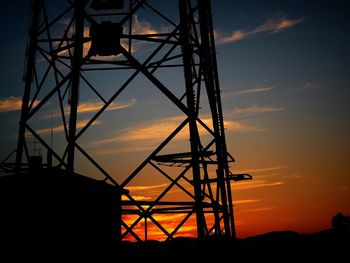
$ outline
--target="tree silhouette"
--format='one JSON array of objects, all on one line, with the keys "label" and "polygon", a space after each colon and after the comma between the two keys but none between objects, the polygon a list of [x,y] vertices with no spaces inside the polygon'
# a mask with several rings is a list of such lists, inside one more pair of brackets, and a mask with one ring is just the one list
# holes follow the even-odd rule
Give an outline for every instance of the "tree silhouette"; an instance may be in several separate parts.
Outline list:
[{"label": "tree silhouette", "polygon": [[350,230],[350,216],[345,215],[339,212],[332,218],[332,227],[336,230]]}]

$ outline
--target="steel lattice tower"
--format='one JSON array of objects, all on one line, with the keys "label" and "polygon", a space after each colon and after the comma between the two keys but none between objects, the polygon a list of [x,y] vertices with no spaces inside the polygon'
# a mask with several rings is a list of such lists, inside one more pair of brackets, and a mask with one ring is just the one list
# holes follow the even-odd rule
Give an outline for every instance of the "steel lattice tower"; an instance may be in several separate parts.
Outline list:
[{"label": "steel lattice tower", "polygon": [[[123,203],[122,214],[135,216],[131,222],[124,221],[122,239],[130,235],[137,241],[142,241],[142,236],[134,229],[144,219],[145,240],[147,238],[147,222],[151,222],[164,235],[164,239],[172,239],[179,230],[191,217],[195,217],[198,237],[203,240],[209,235],[221,233],[230,238],[235,238],[235,229],[231,187],[231,181],[250,179],[248,174],[232,174],[229,169],[229,163],[235,161],[227,150],[218,76],[210,0],[175,0],[178,12],[173,10],[161,11],[151,0],[90,0],[71,0],[61,1],[62,7],[50,8],[50,1],[32,0],[29,39],[26,58],[25,83],[18,139],[16,162],[17,173],[30,159],[26,135],[31,134],[48,152],[47,164],[53,157],[55,165],[72,172],[77,168],[76,153],[78,152],[99,171],[102,176],[111,183],[127,189],[146,167],[152,168],[168,181],[167,186],[154,200],[137,200],[130,191]],[[120,181],[113,175],[106,171],[79,141],[87,132],[130,85],[137,75],[142,75],[182,112],[183,120],[173,132],[130,174]],[[60,118],[64,133],[63,151],[59,152],[46,135],[36,126],[35,119],[55,97],[58,102]],[[133,73],[106,98],[99,87],[88,80],[87,73],[92,71],[97,73],[102,72],[115,75],[125,70]],[[83,125],[79,124],[79,98],[88,88],[100,101],[100,107]],[[140,11],[161,20],[167,25],[161,32],[138,32],[134,28],[134,19]],[[183,130],[188,130],[189,151],[161,154],[170,142]],[[180,97],[157,73],[161,68],[169,71],[181,69],[180,76],[182,93]],[[160,214],[179,214],[183,216],[175,228],[169,229],[156,216]],[[168,201],[165,197],[175,186],[187,197],[182,201]],[[204,97],[210,111],[210,123],[202,120],[201,109]],[[141,56],[137,57],[134,46],[150,44],[149,48],[145,48]],[[206,134],[204,141],[202,129]]]}]

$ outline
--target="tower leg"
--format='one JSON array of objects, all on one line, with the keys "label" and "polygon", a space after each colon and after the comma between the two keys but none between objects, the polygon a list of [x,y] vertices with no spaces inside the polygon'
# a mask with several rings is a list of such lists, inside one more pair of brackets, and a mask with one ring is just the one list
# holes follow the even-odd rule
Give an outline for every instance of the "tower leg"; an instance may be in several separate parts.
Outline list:
[{"label": "tower leg", "polygon": [[198,12],[200,25],[201,41],[201,64],[203,67],[209,103],[211,111],[213,127],[214,131],[217,161],[217,170],[216,170],[218,181],[217,188],[220,194],[225,234],[228,237],[234,237],[234,228],[231,192],[230,182],[228,179],[228,170],[227,151],[225,137],[224,125],[218,78],[217,74],[216,53],[213,33],[212,18],[210,0],[198,0]]},{"label": "tower leg", "polygon": [[25,83],[24,92],[22,100],[21,113],[19,125],[19,129],[17,145],[16,156],[16,161],[15,168],[16,174],[20,172],[22,161],[25,142],[26,121],[28,117],[29,111],[29,105],[31,89],[31,85],[33,80],[33,74],[35,66],[36,58],[36,48],[37,36],[39,25],[39,21],[41,6],[41,0],[33,0],[31,4],[31,22],[29,43],[27,51],[26,63],[25,65],[26,69],[24,79]]},{"label": "tower leg", "polygon": [[189,122],[190,142],[192,157],[192,162],[193,180],[195,199],[195,207],[197,226],[197,234],[199,239],[205,239],[205,219],[203,211],[201,184],[201,178],[199,158],[199,150],[200,142],[197,124],[196,122],[197,116],[196,111],[193,85],[192,66],[192,57],[193,51],[191,46],[189,34],[191,29],[188,17],[189,15],[187,9],[187,0],[179,0],[180,21],[181,33],[181,42],[183,57],[184,71],[186,90],[187,105],[189,110]]},{"label": "tower leg", "polygon": [[67,157],[67,170],[73,173],[74,169],[75,140],[76,134],[76,128],[77,116],[79,93],[80,71],[82,62],[83,52],[83,45],[84,23],[84,1],[80,0],[75,0],[74,2],[76,6],[75,13],[75,24],[74,47],[74,51],[72,65],[71,91],[70,96],[70,110],[69,127],[68,134]]}]

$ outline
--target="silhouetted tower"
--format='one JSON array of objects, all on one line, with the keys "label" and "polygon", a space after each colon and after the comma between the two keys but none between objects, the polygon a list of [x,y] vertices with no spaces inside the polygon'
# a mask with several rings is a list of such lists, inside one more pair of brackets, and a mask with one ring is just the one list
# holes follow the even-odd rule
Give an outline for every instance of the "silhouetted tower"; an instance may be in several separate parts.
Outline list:
[{"label": "silhouetted tower", "polygon": [[[233,157],[227,152],[216,57],[210,0],[173,0],[164,5],[164,1],[138,0],[79,0],[55,1],[33,0],[24,80],[25,84],[17,148],[16,165],[17,173],[30,158],[26,140],[26,132],[35,137],[49,153],[56,165],[70,171],[79,169],[78,153],[112,184],[131,189],[139,179],[145,177],[144,170],[151,168],[167,182],[152,200],[148,198],[141,200],[130,191],[123,202],[123,238],[133,238],[137,240],[147,239],[151,225],[167,239],[172,239],[191,218],[196,222],[198,238],[204,239],[211,234],[223,234],[230,238],[235,238],[235,230],[231,186],[232,181],[251,179],[248,174],[232,174],[229,169],[229,163],[234,161]],[[121,94],[131,86],[134,79],[140,75],[163,94],[183,115],[178,125],[133,172],[123,178],[118,174],[111,174],[88,152],[90,148],[80,141],[105,112],[116,105]],[[49,107],[57,106],[58,126],[51,127],[51,132],[64,134],[63,138],[57,140],[57,147],[48,141],[48,129],[42,129],[37,122],[44,120]],[[78,117],[87,112],[79,108],[79,100],[88,92],[99,100],[92,115],[83,121]],[[115,86],[107,96],[99,85],[108,79],[96,80],[96,74],[110,74],[109,80],[115,77]],[[184,216],[170,228],[160,217],[164,215],[174,214]],[[168,145],[181,139],[187,143],[188,151],[175,152]],[[174,201],[169,195],[175,187],[183,194]],[[168,74],[173,74],[177,77],[174,85],[174,79],[164,80]],[[151,23],[157,23],[157,30],[150,27]],[[144,232],[139,230],[142,219]]]}]

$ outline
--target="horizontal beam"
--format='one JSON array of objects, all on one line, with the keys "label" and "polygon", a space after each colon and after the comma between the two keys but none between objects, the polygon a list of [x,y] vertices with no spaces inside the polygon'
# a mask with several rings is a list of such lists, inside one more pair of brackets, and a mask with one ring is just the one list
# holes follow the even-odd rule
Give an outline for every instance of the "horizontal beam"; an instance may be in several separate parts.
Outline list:
[{"label": "horizontal beam", "polygon": [[[138,204],[142,206],[153,205],[157,205],[155,206],[162,205],[174,205],[181,206],[179,205],[186,206],[194,206],[195,204],[195,202],[186,202],[166,201],[159,201],[155,203],[154,201],[137,201]],[[134,202],[125,200],[121,202],[122,206],[131,206],[135,204]],[[208,207],[212,206],[210,205],[212,204],[203,202],[203,205]]]}]

